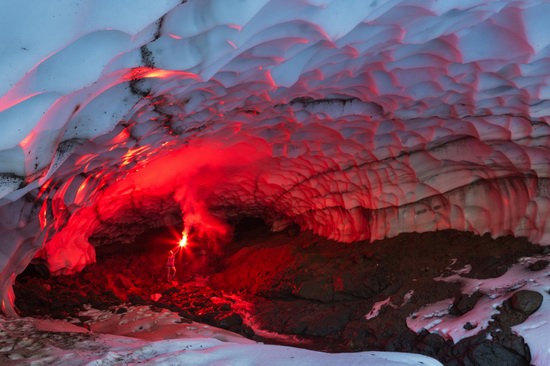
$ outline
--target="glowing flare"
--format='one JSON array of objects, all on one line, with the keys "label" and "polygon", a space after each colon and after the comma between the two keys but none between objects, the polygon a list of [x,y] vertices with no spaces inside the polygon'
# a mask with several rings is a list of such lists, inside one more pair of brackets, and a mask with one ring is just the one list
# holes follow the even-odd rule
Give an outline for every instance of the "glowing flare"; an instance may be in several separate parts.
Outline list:
[{"label": "glowing flare", "polygon": [[188,241],[187,235],[188,234],[184,233],[182,234],[182,238],[179,243],[179,247],[183,247],[182,248],[186,246]]}]

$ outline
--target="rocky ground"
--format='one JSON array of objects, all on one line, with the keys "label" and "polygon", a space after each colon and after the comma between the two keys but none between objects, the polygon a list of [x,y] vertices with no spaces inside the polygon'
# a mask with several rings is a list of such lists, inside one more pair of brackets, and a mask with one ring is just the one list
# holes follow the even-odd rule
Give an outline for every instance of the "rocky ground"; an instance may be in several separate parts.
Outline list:
[{"label": "rocky ground", "polygon": [[[461,295],[460,283],[434,281],[436,277],[449,275],[470,264],[472,270],[463,276],[481,279],[499,277],[521,257],[547,254],[547,249],[513,237],[498,238],[451,231],[418,234],[412,233],[373,243],[340,244],[291,228],[281,233],[270,233],[266,227],[252,220],[237,227],[235,239],[216,258],[198,247],[188,247],[178,258],[178,274],[175,282],[166,282],[164,265],[169,247],[157,238],[167,234],[160,231],[148,233],[132,246],[115,245],[99,247],[97,252],[98,262],[76,275],[50,277],[41,264],[35,264],[17,278],[15,287],[16,305],[23,316],[79,319],[81,326],[86,327],[88,319],[79,312],[90,307],[122,312],[130,305],[150,305],[159,309],[166,308],[179,313],[182,318],[210,324],[268,343],[279,343],[332,352],[375,350],[414,352],[434,357],[446,365],[529,365],[531,360],[529,348],[522,339],[512,332],[511,327],[522,322],[537,309],[543,298],[538,292],[520,291],[504,302],[486,329],[479,331],[476,324],[463,324],[472,335],[455,344],[452,340],[423,331],[418,334],[407,328],[406,318],[424,305],[451,298],[456,299],[449,313],[459,315],[470,311],[484,294]],[[539,261],[529,267],[530,271],[541,271],[547,267],[548,261]],[[393,306],[383,306],[377,315],[372,308],[384,300]]]}]

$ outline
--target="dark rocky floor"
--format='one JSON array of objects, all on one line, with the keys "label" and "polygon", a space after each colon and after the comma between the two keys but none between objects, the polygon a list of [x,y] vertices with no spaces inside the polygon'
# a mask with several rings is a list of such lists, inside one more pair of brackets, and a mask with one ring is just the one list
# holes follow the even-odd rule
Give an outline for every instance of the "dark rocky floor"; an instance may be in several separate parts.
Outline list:
[{"label": "dark rocky floor", "polygon": [[[150,233],[132,246],[105,246],[97,249],[98,263],[87,267],[83,272],[72,276],[48,277],[39,264],[31,268],[18,277],[15,287],[16,305],[23,316],[49,316],[60,319],[78,318],[86,303],[98,309],[117,309],[120,313],[122,304],[139,305],[146,304],[179,312],[182,317],[227,329],[264,342],[287,344],[331,352],[382,350],[422,353],[436,358],[446,365],[529,365],[531,358],[528,346],[509,328],[524,321],[537,307],[537,293],[521,293],[502,304],[500,311],[488,328],[479,333],[471,323],[463,326],[472,328],[472,336],[456,343],[425,331],[417,334],[407,327],[405,318],[424,305],[455,297],[455,304],[450,312],[458,315],[469,311],[483,294],[462,295],[458,284],[435,281],[432,279],[469,264],[473,267],[468,275],[477,278],[499,277],[521,257],[542,254],[546,249],[521,239],[510,237],[494,239],[487,235],[482,237],[450,230],[423,234],[411,233],[373,243],[341,244],[291,229],[283,233],[270,234],[264,226],[255,224],[238,228],[236,238],[216,258],[197,247],[188,247],[178,259],[178,283],[167,283],[164,264],[169,247],[150,238],[162,233]],[[364,317],[375,303],[389,298],[401,307],[383,307],[378,316],[368,320]],[[255,332],[253,328],[288,336],[267,338],[263,332]],[[549,264],[540,262],[530,270],[542,270]],[[158,302],[151,299],[154,294],[162,294]],[[403,300],[412,289],[413,293],[408,302]],[[487,340],[487,333],[492,333],[492,341]],[[88,319],[80,317],[83,327]]]}]

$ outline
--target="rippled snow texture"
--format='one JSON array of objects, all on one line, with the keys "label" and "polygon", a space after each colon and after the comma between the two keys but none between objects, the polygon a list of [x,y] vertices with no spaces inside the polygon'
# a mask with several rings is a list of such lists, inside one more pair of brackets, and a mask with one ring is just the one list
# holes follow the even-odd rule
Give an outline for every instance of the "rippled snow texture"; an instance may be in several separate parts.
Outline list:
[{"label": "rippled snow texture", "polygon": [[186,226],[213,243],[224,242],[231,234],[225,220],[238,215],[260,215],[279,229],[293,222],[318,234],[343,242],[378,239],[404,232],[452,228],[496,235],[515,234],[543,244],[550,244],[548,172],[550,38],[546,35],[550,6],[546,1],[404,1],[325,0],[173,1],[96,2],[66,1],[61,5],[13,1],[3,7],[0,25],[0,125],[0,234],[0,285],[3,295],[3,308],[10,312],[11,283],[37,251],[55,273],[77,271],[96,259],[89,238],[127,240],[144,228],[176,223],[184,218]]}]

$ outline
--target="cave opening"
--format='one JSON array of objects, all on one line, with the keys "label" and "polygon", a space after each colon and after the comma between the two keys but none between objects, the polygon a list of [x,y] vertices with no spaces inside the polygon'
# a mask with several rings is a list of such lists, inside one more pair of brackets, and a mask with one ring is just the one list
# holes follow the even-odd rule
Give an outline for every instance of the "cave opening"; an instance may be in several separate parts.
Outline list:
[{"label": "cave opening", "polygon": [[245,234],[257,231],[266,233],[266,232],[270,231],[270,227],[262,217],[252,216],[246,216],[235,219],[234,231],[233,233],[234,237],[238,237]]}]

